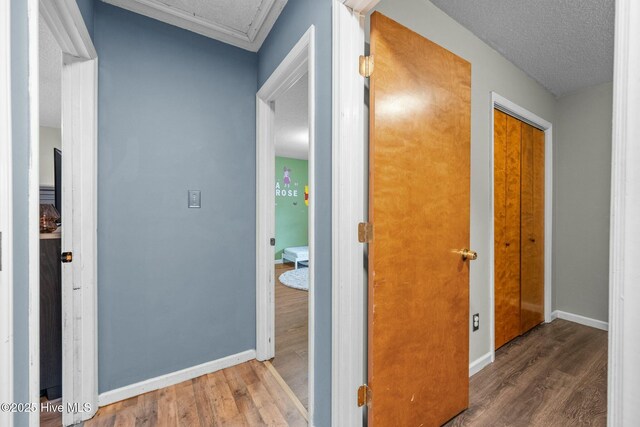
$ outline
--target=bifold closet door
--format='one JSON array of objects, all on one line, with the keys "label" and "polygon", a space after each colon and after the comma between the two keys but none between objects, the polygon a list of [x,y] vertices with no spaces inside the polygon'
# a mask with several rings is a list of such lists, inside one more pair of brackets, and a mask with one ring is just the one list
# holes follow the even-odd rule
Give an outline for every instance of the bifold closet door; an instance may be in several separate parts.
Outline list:
[{"label": "bifold closet door", "polygon": [[522,130],[520,121],[498,110],[495,110],[495,134],[494,139],[495,185],[494,189],[495,199],[495,320],[495,348],[499,347],[521,334],[520,313],[520,174],[521,160],[520,143]]},{"label": "bifold closet door", "polygon": [[521,301],[521,333],[524,333],[544,321],[544,179],[544,143],[544,132],[522,122],[521,157],[521,236],[520,257],[521,283],[520,287]]},{"label": "bifold closet door", "polygon": [[495,323],[495,345],[496,349],[544,321],[544,132],[496,109],[494,113],[494,243],[495,263],[494,267]]}]

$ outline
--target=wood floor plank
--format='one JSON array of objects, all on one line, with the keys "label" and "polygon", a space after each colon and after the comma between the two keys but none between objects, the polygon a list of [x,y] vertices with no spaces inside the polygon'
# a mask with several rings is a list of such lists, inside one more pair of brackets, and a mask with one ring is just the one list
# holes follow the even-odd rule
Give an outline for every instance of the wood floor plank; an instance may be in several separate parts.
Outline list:
[{"label": "wood floor plank", "polygon": [[191,381],[186,381],[176,385],[176,401],[178,426],[190,427],[203,426],[200,422],[200,418],[194,393],[193,382]]},{"label": "wood floor plank", "polygon": [[228,423],[239,415],[238,407],[235,400],[225,376],[225,375],[222,371],[218,371],[207,376],[209,384],[209,392],[211,397],[214,410],[218,419],[221,424]]},{"label": "wood floor plank", "polygon": [[308,408],[308,307],[308,291],[293,289],[283,285],[279,280],[281,274],[294,268],[293,263],[277,264],[275,270],[275,351],[275,356],[271,363],[294,393],[304,407]]},{"label": "wood floor plank", "polygon": [[593,426],[606,426],[607,333],[602,331],[562,320],[556,320],[549,324],[543,324],[505,345],[496,352],[496,361],[470,379],[470,408],[450,421],[446,426],[532,426],[536,427],[586,425]]},{"label": "wood floor plank", "polygon": [[178,425],[177,418],[177,408],[176,387],[172,386],[159,390],[158,403],[158,425],[161,427],[175,427]]},{"label": "wood floor plank", "polygon": [[205,426],[216,426],[220,425],[218,414],[214,410],[213,400],[215,399],[210,390],[210,383],[207,376],[205,375],[192,380],[196,405],[197,408],[200,425]]},{"label": "wood floor plank", "polygon": [[239,370],[235,368],[224,369],[224,374],[239,411],[242,415],[247,424],[251,426],[258,425],[262,422],[259,412],[252,400],[249,394],[245,383],[240,374]]}]

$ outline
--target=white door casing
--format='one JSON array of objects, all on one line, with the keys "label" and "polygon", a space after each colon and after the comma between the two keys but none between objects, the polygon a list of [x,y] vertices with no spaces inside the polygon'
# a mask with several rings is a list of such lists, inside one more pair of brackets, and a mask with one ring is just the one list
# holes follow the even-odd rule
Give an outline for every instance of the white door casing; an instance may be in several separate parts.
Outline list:
[{"label": "white door casing", "polygon": [[313,424],[314,395],[315,303],[315,257],[315,121],[315,27],[312,25],[291,50],[259,90],[256,96],[256,234],[256,356],[258,360],[267,360],[275,357],[275,286],[274,249],[269,240],[275,236],[275,197],[274,193],[275,173],[275,117],[274,102],[301,78],[308,78],[309,157],[308,161],[309,197],[308,239],[309,243],[308,345],[308,418]]},{"label": "white door casing", "polygon": [[613,106],[612,169],[610,251],[609,336],[608,375],[608,425],[612,427],[636,425],[640,416],[640,334],[637,326],[640,321],[640,264],[634,257],[640,242],[640,146],[640,40],[640,3],[636,0],[616,0]]},{"label": "white door casing", "polygon": [[[13,267],[12,246],[13,239],[12,166],[11,86],[11,53],[10,12],[11,1],[0,2],[0,402],[13,402],[13,278],[12,273]],[[6,411],[0,411],[0,425],[9,427],[13,426],[13,413]]]},{"label": "white door casing", "polygon": [[[73,261],[62,266],[62,339],[63,367],[62,371],[63,403],[62,421],[65,426],[76,424],[92,417],[98,409],[97,358],[97,83],[97,54],[79,9],[75,0],[40,0],[38,9],[38,0],[29,0],[35,3],[35,18],[29,21],[30,31],[35,28],[35,37],[30,38],[30,52],[35,48],[37,56],[38,20],[43,18],[63,52],[62,77],[62,157],[63,161],[62,184],[62,252],[73,252]],[[37,307],[39,296],[39,282],[30,283],[30,360],[37,360],[40,351],[38,330],[39,314]],[[39,402],[39,365],[31,363],[30,368],[30,397],[33,404]],[[36,184],[30,188],[30,199],[39,197],[37,166],[30,173]],[[31,108],[32,127],[38,128],[37,108]],[[40,425],[37,412],[30,417],[30,426]],[[38,87],[37,72],[30,75],[30,85]],[[37,132],[31,132],[32,146],[38,148]],[[29,263],[37,267],[39,254],[35,253]],[[37,95],[30,103],[37,106]],[[73,404],[79,404],[77,411],[71,409]],[[34,226],[38,229],[37,218]]]},{"label": "white door casing", "polygon": [[366,13],[375,7],[379,0],[333,0],[332,18],[332,241],[332,426],[358,426],[362,424],[364,411],[357,406],[357,387],[366,382],[366,294],[365,245],[358,242],[357,225],[367,219],[367,198],[366,194],[368,166],[365,161],[368,151],[367,121],[364,100],[365,79],[358,72],[358,57],[365,54],[365,33],[364,20]]}]

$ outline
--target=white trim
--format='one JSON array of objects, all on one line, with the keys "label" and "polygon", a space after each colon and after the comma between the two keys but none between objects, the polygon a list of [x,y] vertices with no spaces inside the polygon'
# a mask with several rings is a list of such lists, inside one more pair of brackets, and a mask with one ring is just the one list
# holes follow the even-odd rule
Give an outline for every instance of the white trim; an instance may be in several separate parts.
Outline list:
[{"label": "white trim", "polygon": [[545,322],[550,322],[552,313],[552,248],[553,194],[553,129],[552,124],[495,92],[491,92],[490,97],[490,160],[490,195],[491,195],[489,216],[490,220],[490,243],[489,260],[490,282],[489,303],[490,307],[489,316],[490,340],[489,344],[492,355],[491,360],[495,361],[495,276],[494,217],[494,108],[498,109],[544,131],[545,137],[545,215],[544,246],[544,312]]},{"label": "white trim", "polygon": [[280,259],[276,259],[274,262],[275,265],[279,265],[284,263],[282,262],[284,262],[282,258]]},{"label": "white trim", "polygon": [[[29,44],[28,48],[29,66],[29,154],[28,235],[28,257],[29,267],[28,290],[28,343],[29,347],[28,366],[29,375],[28,386],[29,400],[31,404],[38,404],[40,395],[40,343],[39,312],[40,308],[39,293],[40,280],[39,221],[39,150],[40,146],[39,135],[39,7],[38,0],[28,0],[28,32]],[[40,426],[40,416],[39,412],[34,411],[29,413],[29,425],[33,427]]]},{"label": "white trim", "polygon": [[569,321],[594,328],[602,330],[609,331],[608,322],[598,320],[580,315],[559,310],[552,311],[551,318],[552,320],[561,319]]},{"label": "white trim", "polygon": [[275,112],[273,102],[307,74],[308,81],[309,149],[308,169],[309,181],[309,221],[308,234],[310,263],[309,267],[308,324],[308,353],[309,419],[313,420],[314,414],[315,334],[315,248],[315,162],[315,27],[312,25],[296,44],[256,94],[257,121],[256,136],[256,355],[258,360],[267,360],[275,356],[275,287],[274,248],[268,241],[275,236],[275,202],[273,190],[275,150],[274,145],[274,134]]},{"label": "white trim", "polygon": [[352,10],[353,12],[364,16],[370,11],[378,4],[380,0],[337,0],[348,8]]},{"label": "white trim", "polygon": [[76,25],[80,22],[84,22],[80,11],[76,4],[76,0],[40,0],[40,16],[46,23],[63,52],[76,58],[89,59],[93,59],[97,58],[97,53],[94,47],[87,29],[85,25]]},{"label": "white trim", "polygon": [[235,354],[188,368],[166,374],[99,394],[98,399],[98,403],[100,407],[112,404],[123,400],[167,387],[227,368],[255,359],[255,350],[251,349]]},{"label": "white trim", "polygon": [[470,377],[476,374],[493,362],[494,354],[493,352],[489,352],[470,363],[469,368],[469,377]]},{"label": "white trim", "polygon": [[332,237],[332,383],[331,403],[332,426],[362,425],[364,410],[357,406],[356,395],[357,387],[366,381],[366,291],[367,281],[364,263],[366,247],[357,240],[357,224],[367,218],[367,180],[368,137],[364,98],[365,81],[359,74],[357,57],[365,53],[365,34],[364,15],[378,4],[380,0],[334,0],[332,7]]},{"label": "white trim", "polygon": [[364,16],[342,5],[338,0],[333,1],[333,25],[332,46],[333,56],[332,97],[333,101],[332,200],[332,425],[359,425],[362,421],[364,410],[356,405],[356,391],[358,386],[366,382],[366,271],[364,266],[365,246],[358,242],[357,223],[366,221],[367,216],[366,179],[368,169],[366,163],[368,144],[365,131],[364,91],[365,81],[358,72],[358,56],[364,53]]},{"label": "white trim", "polygon": [[640,115],[640,3],[636,0],[616,0],[613,107],[612,178],[610,249],[609,344],[608,373],[608,425],[614,427],[625,425],[635,425],[640,417],[640,335],[637,326],[640,322],[640,285],[640,265],[635,259],[634,253],[640,243],[640,172],[637,166],[640,161],[640,123],[638,119]]},{"label": "white trim", "polygon": [[[13,402],[13,229],[12,152],[12,116],[11,93],[11,24],[10,1],[5,1],[0,4],[0,231],[1,235],[0,282],[0,402]],[[0,425],[9,427],[13,427],[13,414],[9,411],[1,411],[0,416]]]},{"label": "white trim", "polygon": [[258,11],[254,21],[250,25],[248,33],[226,26],[164,3],[160,0],[102,0],[108,3],[145,16],[215,39],[234,46],[254,52],[258,51],[269,33],[286,4],[288,0],[265,0]]},{"label": "white trim", "polygon": [[[65,216],[62,237],[62,251],[74,251],[74,262],[63,267],[62,287],[63,407],[62,421],[64,425],[75,424],[92,417],[97,409],[97,285],[96,281],[97,261],[97,65],[96,52],[77,4],[74,0],[42,1],[42,15],[39,14],[39,0],[29,0],[29,31],[30,145],[29,198],[29,397],[31,404],[39,404],[40,387],[39,362],[40,351],[39,334],[39,176],[38,158],[39,148],[39,96],[38,57],[39,19],[43,19],[50,28],[63,53],[62,86],[62,144],[65,151],[63,177]],[[90,403],[93,410],[74,414],[66,411],[67,403]],[[29,414],[30,426],[39,426],[39,411]]]}]

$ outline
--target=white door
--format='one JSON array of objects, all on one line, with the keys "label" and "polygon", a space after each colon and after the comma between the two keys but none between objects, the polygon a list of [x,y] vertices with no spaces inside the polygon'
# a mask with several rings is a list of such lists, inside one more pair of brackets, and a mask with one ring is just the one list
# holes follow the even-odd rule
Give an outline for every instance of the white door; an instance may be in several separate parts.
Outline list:
[{"label": "white door", "polygon": [[[97,71],[97,59],[81,61],[65,54],[62,76],[62,252],[68,255],[62,267],[63,369],[63,425],[71,425],[90,418],[97,409],[97,340],[96,311],[97,299],[96,290],[97,274],[96,267],[97,241],[97,185],[96,181],[97,161],[96,133],[97,129],[96,93]],[[78,403],[88,403],[91,407],[73,406]]]}]

